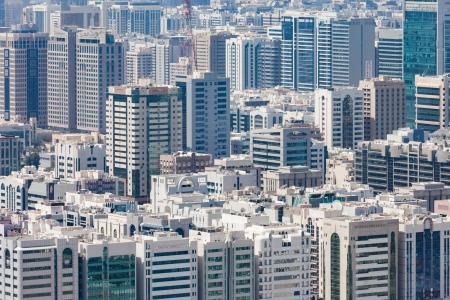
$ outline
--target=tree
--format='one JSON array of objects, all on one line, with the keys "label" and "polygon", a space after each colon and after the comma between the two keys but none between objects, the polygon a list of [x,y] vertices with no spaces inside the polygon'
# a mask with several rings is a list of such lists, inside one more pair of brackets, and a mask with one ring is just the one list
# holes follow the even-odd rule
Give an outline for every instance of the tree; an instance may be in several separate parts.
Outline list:
[{"label": "tree", "polygon": [[39,153],[35,152],[32,152],[26,156],[24,160],[24,164],[27,166],[34,166],[37,168],[39,167],[40,159]]}]

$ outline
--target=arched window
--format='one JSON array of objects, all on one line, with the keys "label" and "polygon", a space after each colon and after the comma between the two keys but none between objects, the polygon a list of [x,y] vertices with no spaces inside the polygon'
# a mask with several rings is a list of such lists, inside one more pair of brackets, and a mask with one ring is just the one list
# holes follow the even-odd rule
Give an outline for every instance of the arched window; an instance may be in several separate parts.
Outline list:
[{"label": "arched window", "polygon": [[136,231],[136,227],[132,224],[130,227],[130,236],[134,236]]},{"label": "arched window", "polygon": [[72,268],[73,266],[73,254],[71,249],[69,248],[65,248],[63,251],[63,268]]},{"label": "arched window", "polygon": [[5,266],[6,268],[10,268],[11,266],[11,261],[10,252],[7,248],[5,251],[4,257],[5,261]]},{"label": "arched window", "polygon": [[101,234],[104,234],[104,227],[101,227]]},{"label": "arched window", "polygon": [[331,289],[331,298],[329,299],[336,300],[340,300],[340,239],[337,233],[333,233],[331,236],[330,247],[330,259]]},{"label": "arched window", "polygon": [[181,228],[177,228],[176,231],[180,236],[184,237],[184,230]]},{"label": "arched window", "polygon": [[113,232],[113,237],[116,238],[117,238],[117,231],[115,228]]}]

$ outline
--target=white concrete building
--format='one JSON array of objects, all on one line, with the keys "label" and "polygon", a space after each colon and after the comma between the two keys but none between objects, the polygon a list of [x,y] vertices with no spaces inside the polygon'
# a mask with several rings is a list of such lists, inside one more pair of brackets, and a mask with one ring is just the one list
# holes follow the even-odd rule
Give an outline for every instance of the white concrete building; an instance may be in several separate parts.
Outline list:
[{"label": "white concrete building", "polygon": [[326,218],[322,220],[320,235],[319,258],[323,260],[319,265],[320,287],[319,296],[325,300],[338,299],[345,299],[349,296],[353,299],[386,299],[397,298],[397,264],[400,256],[398,250],[398,219],[388,216],[367,216]]},{"label": "white concrete building", "polygon": [[1,245],[2,261],[0,281],[0,297],[5,300],[26,299],[51,299],[74,300],[79,299],[78,262],[78,238],[62,237],[57,238],[42,236],[17,236],[15,237],[4,237],[0,239]]},{"label": "white concrete building", "polygon": [[222,170],[218,168],[214,167],[208,167],[203,174],[205,174],[207,178],[207,185],[209,194],[225,194],[230,193],[235,190],[239,190],[244,189],[247,187],[255,187],[259,186],[259,179],[260,175],[258,171],[254,169],[248,171],[242,170]]},{"label": "white concrete building", "polygon": [[199,229],[190,231],[190,240],[197,242],[198,248],[197,252],[198,260],[198,300],[221,299],[255,299],[255,265],[253,246],[253,240],[245,238],[243,231],[226,232],[220,230]]},{"label": "white concrete building", "polygon": [[336,147],[351,149],[355,148],[359,142],[364,140],[364,103],[363,92],[353,87],[341,87],[330,90],[326,89],[319,89],[315,91],[315,124],[323,135],[327,146],[330,150]]},{"label": "white concrete building", "polygon": [[250,130],[261,129],[269,129],[273,127],[277,124],[283,125],[283,119],[284,114],[283,110],[279,109],[272,108],[270,107],[265,106],[257,108],[250,110]]},{"label": "white concrete building", "polygon": [[140,79],[155,79],[156,66],[155,57],[155,44],[145,45],[140,45],[131,49],[126,52],[126,64],[125,68],[126,78],[126,84],[138,84]]},{"label": "white concrete building", "polygon": [[98,170],[105,171],[105,166],[106,148],[104,144],[84,143],[72,143],[59,143],[55,145],[55,178],[75,178],[77,172],[84,170]]},{"label": "white concrete building", "polygon": [[293,299],[305,300],[310,299],[310,293],[311,289],[310,282],[310,249],[311,247],[309,235],[304,232],[296,225],[271,225],[267,226],[252,226],[246,229],[246,237],[250,239],[254,240],[254,252],[256,260],[256,268],[257,292],[256,299],[280,299],[288,300]]},{"label": "white concrete building", "polygon": [[175,298],[186,300],[198,300],[198,281],[197,258],[197,243],[186,238],[183,238],[176,233],[155,232],[153,236],[139,236],[136,242],[136,247],[137,269],[136,275],[137,279],[137,299],[147,299],[151,300]]}]

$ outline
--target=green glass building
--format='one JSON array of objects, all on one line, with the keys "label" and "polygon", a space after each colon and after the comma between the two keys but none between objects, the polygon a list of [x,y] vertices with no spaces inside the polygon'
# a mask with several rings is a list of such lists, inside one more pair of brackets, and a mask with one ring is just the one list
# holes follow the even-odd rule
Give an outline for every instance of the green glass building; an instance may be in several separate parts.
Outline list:
[{"label": "green glass building", "polygon": [[133,242],[106,242],[100,243],[80,242],[79,277],[80,275],[79,294],[81,300],[136,300],[136,266],[135,247]]},{"label": "green glass building", "polygon": [[404,5],[403,38],[403,74],[405,83],[406,99],[406,116],[408,126],[414,127],[416,113],[415,104],[415,75],[429,76],[441,74],[449,72],[450,68],[450,16],[446,16],[444,13],[450,11],[449,5],[443,0],[405,0]]}]

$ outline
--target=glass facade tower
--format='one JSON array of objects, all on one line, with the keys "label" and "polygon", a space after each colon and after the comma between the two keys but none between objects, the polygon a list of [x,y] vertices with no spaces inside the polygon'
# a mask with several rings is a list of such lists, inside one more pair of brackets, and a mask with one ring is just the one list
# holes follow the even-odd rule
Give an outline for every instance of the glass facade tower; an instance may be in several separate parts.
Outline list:
[{"label": "glass facade tower", "polygon": [[403,73],[405,82],[407,123],[410,127],[414,127],[415,117],[415,75],[430,76],[449,72],[450,68],[447,57],[450,49],[450,32],[447,27],[450,29],[450,16],[446,16],[445,11],[449,11],[449,5],[442,0],[409,0],[404,3],[403,62]]}]

